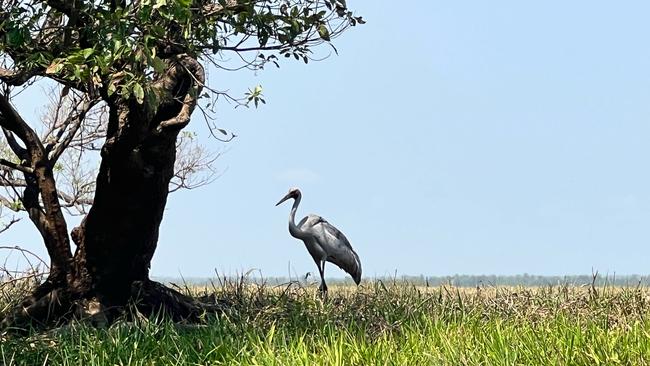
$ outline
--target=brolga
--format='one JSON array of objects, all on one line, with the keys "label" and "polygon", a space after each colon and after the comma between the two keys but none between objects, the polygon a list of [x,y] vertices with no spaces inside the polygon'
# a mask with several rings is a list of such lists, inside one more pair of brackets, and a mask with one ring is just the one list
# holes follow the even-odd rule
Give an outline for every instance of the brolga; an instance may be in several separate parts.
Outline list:
[{"label": "brolga", "polygon": [[303,241],[308,251],[318,267],[321,279],[321,284],[319,289],[324,296],[328,291],[324,276],[325,264],[328,261],[336,265],[352,276],[353,280],[357,285],[360,283],[362,271],[361,264],[358,256],[343,233],[320,216],[311,214],[305,217],[297,224],[295,222],[295,217],[297,209],[301,201],[302,194],[298,188],[291,188],[286,196],[281,199],[276,205],[277,206],[289,199],[295,199],[289,215],[289,231],[292,236]]}]

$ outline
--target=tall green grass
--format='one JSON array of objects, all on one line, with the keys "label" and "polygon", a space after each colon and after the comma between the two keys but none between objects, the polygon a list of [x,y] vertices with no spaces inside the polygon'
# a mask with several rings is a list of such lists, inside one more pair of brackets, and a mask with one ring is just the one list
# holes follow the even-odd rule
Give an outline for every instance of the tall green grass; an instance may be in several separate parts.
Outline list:
[{"label": "tall green grass", "polygon": [[414,287],[407,284],[374,282],[358,289],[351,287],[331,287],[328,301],[321,301],[314,288],[295,286],[268,287],[242,283],[231,283],[216,289],[190,289],[196,292],[214,291],[217,298],[232,304],[220,316],[207,316],[203,325],[175,324],[163,319],[138,318],[134,321],[120,321],[107,328],[95,328],[79,323],[22,338],[4,335],[0,346],[0,364],[9,365],[370,365],[650,365],[650,292],[644,288],[551,287],[541,288],[483,288],[471,289]]}]

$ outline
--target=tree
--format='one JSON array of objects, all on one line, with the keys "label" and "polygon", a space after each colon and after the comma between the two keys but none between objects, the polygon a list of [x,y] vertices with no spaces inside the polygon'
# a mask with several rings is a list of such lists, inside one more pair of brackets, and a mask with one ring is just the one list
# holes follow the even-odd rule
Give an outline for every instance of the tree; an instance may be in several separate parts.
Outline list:
[{"label": "tree", "polygon": [[[25,210],[42,237],[50,258],[50,271],[46,280],[14,311],[4,318],[3,326],[19,326],[28,322],[44,324],[65,320],[76,313],[85,316],[96,314],[112,318],[132,300],[143,314],[163,311],[176,319],[197,317],[202,311],[213,307],[149,280],[149,266],[157,244],[159,227],[175,170],[178,137],[202,97],[231,97],[206,85],[204,64],[225,68],[221,61],[228,52],[242,59],[242,68],[257,69],[278,62],[282,56],[308,62],[314,46],[328,43],[349,27],[364,21],[349,11],[344,0],[142,0],[136,1],[74,0],[0,0],[0,125],[12,156],[0,159],[9,186],[16,187],[14,204]],[[12,92],[29,87],[39,78],[48,79],[61,86],[61,102],[68,112],[41,135],[26,121],[11,103]],[[92,187],[75,188],[67,192],[55,178],[62,157],[72,148],[83,149],[89,146],[99,150],[99,166]],[[63,209],[89,206],[81,224],[69,233]],[[260,88],[254,88],[242,103],[264,103]],[[97,123],[96,113],[106,112],[106,124]],[[81,140],[90,134],[95,137],[91,146]],[[73,254],[70,238],[76,246]],[[181,178],[180,185],[189,183]]]}]

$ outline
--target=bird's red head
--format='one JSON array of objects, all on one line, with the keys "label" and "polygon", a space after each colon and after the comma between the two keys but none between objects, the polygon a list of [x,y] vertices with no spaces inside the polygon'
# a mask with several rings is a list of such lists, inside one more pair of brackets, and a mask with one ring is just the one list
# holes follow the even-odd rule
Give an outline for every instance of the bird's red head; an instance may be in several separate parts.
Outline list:
[{"label": "bird's red head", "polygon": [[301,193],[299,189],[297,188],[292,188],[288,190],[290,191],[275,205],[277,206],[279,205],[285,201],[291,198],[296,199],[301,196]]}]

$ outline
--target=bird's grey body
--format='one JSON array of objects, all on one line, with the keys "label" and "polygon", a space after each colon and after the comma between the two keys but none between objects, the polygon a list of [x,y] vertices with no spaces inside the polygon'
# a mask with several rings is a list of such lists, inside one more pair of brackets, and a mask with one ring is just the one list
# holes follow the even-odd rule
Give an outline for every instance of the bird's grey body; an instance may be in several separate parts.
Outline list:
[{"label": "bird's grey body", "polygon": [[333,263],[351,275],[357,285],[360,283],[362,270],[360,261],[358,256],[343,233],[320,216],[311,214],[305,217],[297,224],[295,224],[295,217],[296,211],[301,199],[301,192],[296,188],[292,188],[289,192],[277,205],[292,197],[294,201],[289,218],[289,230],[291,235],[303,241],[308,251],[317,265],[321,278],[321,290],[326,293],[327,287],[324,278],[324,268],[327,261]]}]

